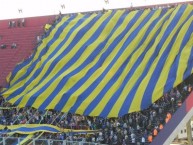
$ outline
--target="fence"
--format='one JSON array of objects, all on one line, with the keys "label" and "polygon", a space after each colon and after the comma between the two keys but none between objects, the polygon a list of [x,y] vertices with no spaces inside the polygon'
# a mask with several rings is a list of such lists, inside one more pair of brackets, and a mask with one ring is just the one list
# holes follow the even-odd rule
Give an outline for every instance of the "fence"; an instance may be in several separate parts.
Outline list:
[{"label": "fence", "polygon": [[[101,144],[89,142],[75,141],[60,140],[44,139],[34,139],[32,138],[27,141],[32,143],[29,145],[101,145]],[[25,138],[8,137],[1,137],[0,140],[0,145],[20,145]]]}]

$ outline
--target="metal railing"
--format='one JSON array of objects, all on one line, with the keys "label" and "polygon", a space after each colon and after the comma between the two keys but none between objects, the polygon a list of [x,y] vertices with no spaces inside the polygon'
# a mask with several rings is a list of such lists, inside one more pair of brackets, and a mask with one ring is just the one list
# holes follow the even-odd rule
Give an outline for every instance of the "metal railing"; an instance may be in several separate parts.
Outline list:
[{"label": "metal railing", "polygon": [[[32,141],[32,145],[101,145],[103,144],[89,142],[77,141],[60,140],[48,139],[38,139],[30,138],[32,139],[28,139]],[[26,139],[24,138],[18,137],[20,138],[14,137],[0,137],[0,141],[1,141],[0,145],[20,145],[23,139]]]}]

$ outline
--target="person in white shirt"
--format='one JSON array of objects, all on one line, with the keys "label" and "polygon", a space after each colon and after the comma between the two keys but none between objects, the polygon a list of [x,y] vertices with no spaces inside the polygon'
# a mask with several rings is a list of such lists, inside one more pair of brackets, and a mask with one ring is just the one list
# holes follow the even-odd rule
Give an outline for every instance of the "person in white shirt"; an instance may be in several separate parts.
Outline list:
[{"label": "person in white shirt", "polygon": [[145,145],[145,138],[146,137],[142,136],[141,141],[142,145]]}]

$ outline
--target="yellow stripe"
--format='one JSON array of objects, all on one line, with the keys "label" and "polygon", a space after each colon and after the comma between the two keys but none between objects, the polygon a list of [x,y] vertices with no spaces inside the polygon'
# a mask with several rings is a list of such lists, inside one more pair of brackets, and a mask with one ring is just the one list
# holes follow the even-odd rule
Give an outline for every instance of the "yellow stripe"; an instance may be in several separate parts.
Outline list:
[{"label": "yellow stripe", "polygon": [[36,53],[35,54],[34,58],[33,58],[32,62],[29,63],[29,64],[19,71],[18,71],[13,80],[11,80],[10,84],[12,85],[14,83],[16,83],[14,82],[18,80],[18,78],[19,78],[24,74],[33,61],[34,61],[39,57],[41,49],[42,50],[47,48],[44,48],[48,42],[52,39],[53,39],[53,37],[55,33],[58,29],[64,22],[68,21],[69,17],[65,17],[60,21],[62,22],[59,22],[56,26],[51,32],[49,35],[49,37],[46,37],[46,38],[42,40],[42,42],[38,48]]},{"label": "yellow stripe", "polygon": [[[176,86],[183,81],[183,76],[186,68],[184,67],[187,67],[187,59],[190,57],[186,57],[190,55],[190,50],[191,50],[193,45],[193,41],[192,40],[189,40],[187,44],[191,43],[191,44],[185,47],[184,48],[182,52],[182,56],[181,54],[180,59],[177,72],[177,77],[174,83],[174,87]],[[183,32],[182,30],[183,33],[186,32],[190,24],[188,24],[192,22],[192,17],[184,24],[186,25],[182,28]],[[193,8],[193,6],[192,5],[188,5],[187,8],[188,10],[189,8],[191,12]],[[192,39],[193,35],[193,33],[190,38],[191,39]],[[189,48],[188,50],[184,49],[188,47]],[[183,38],[182,36],[181,38]]]},{"label": "yellow stripe", "polygon": [[5,110],[16,108],[18,107],[0,107],[0,109],[4,109],[2,110],[6,109]]},{"label": "yellow stripe", "polygon": [[[90,44],[87,49],[85,51],[81,56],[77,62],[70,67],[67,71],[62,74],[62,77],[67,74],[71,72],[79,66],[85,61],[87,57],[84,56],[88,56],[95,50],[94,48],[98,46],[98,44],[102,42],[108,35],[112,29],[113,29],[113,24],[111,25],[112,27],[108,27],[109,25],[108,23],[106,27],[110,29],[103,29],[105,30],[101,32],[101,34],[97,40],[98,41],[93,42],[91,46]],[[93,62],[87,65],[83,70],[71,77],[61,91],[57,94],[52,101],[52,103],[48,105],[47,109],[50,108],[54,108],[55,106],[61,98],[65,92],[69,89],[76,83],[81,79],[82,75],[86,75],[84,74],[87,73],[88,69],[86,68],[90,67],[89,68],[94,65],[97,59],[96,57]],[[109,14],[102,18],[101,19],[103,20],[98,20],[96,24],[96,26],[92,26],[96,29],[94,31],[93,30],[90,30],[94,32],[87,32],[89,33],[86,34],[91,35],[96,31],[100,24],[101,23],[111,14],[109,12]],[[119,16],[123,14],[124,12],[125,11],[120,11],[115,14],[115,15],[119,15]],[[113,19],[115,23],[114,16],[113,17],[111,21],[113,21]],[[98,56],[98,57],[102,55],[102,51]],[[86,36],[85,36],[86,38],[88,37]],[[82,45],[77,45],[80,46]],[[87,55],[84,55],[85,54]],[[57,84],[57,81],[56,82]]]},{"label": "yellow stripe", "polygon": [[0,130],[3,130],[5,127],[5,125],[1,125],[0,123]]},{"label": "yellow stripe", "polygon": [[[42,132],[54,133],[58,133],[59,132],[54,132],[47,130],[38,130],[40,131],[35,131],[27,132],[27,134],[35,135],[33,134],[37,133]],[[25,134],[26,134],[26,132],[20,131],[15,131],[12,133]]]},{"label": "yellow stripe", "polygon": [[[59,131],[57,132],[88,132],[86,133],[93,132],[97,132],[101,130],[76,130],[70,129],[60,128],[57,126],[56,126],[49,124],[20,124],[18,125],[10,125],[6,126],[4,125],[0,125],[1,130],[2,130],[6,127],[11,130],[16,130],[21,127],[34,128],[44,126],[50,127],[55,129]],[[27,132],[19,131],[14,131],[19,133],[22,134],[30,134],[21,142],[19,143],[24,143],[28,140],[35,134],[32,134],[38,131]],[[44,130],[42,131],[49,132],[56,133],[51,131],[46,130]],[[13,132],[9,132],[13,134],[15,133]],[[37,132],[43,132],[41,131],[37,130],[39,131]]]},{"label": "yellow stripe", "polygon": [[[164,92],[164,87],[168,78],[170,68],[179,52],[182,41],[186,33],[185,33],[188,29],[188,28],[192,22],[193,18],[192,20],[193,17],[191,17],[191,22],[189,19],[188,22],[190,24],[187,24],[183,25],[183,27],[180,31],[168,56],[164,65],[162,72],[165,72],[161,74],[157,82],[154,90],[152,96],[152,102],[154,102],[162,96],[159,94],[163,94]],[[177,30],[186,19],[187,17],[192,11],[187,7],[187,9],[185,10],[183,15],[179,21],[179,22],[175,27],[169,37],[164,44],[163,47],[167,47],[167,46],[170,42],[172,38],[173,36],[174,38],[175,33]],[[182,72],[186,71],[183,69],[186,64],[187,67],[187,63],[182,67],[181,67],[180,71]],[[175,78],[178,80],[179,80],[179,77]],[[183,48],[183,50],[186,49],[188,48]],[[187,60],[187,55],[186,57],[186,62]],[[190,50],[189,47],[188,49]]]},{"label": "yellow stripe", "polygon": [[[42,136],[45,132],[41,132],[36,138],[33,139],[36,140]],[[29,143],[27,144],[30,145],[31,145],[33,141],[33,140]]]},{"label": "yellow stripe", "polygon": [[[45,38],[44,40],[43,38],[43,42],[41,46],[39,46],[37,50],[39,50],[39,52],[37,52],[35,53],[36,57],[32,60],[32,62],[36,60],[39,56],[40,52],[39,54],[40,51],[41,50],[46,46],[49,41],[53,39],[53,37],[55,34],[57,30],[58,29],[54,29],[49,36],[50,37]],[[47,59],[49,57],[49,53],[50,54],[56,49],[49,49],[49,50],[46,55],[43,56],[40,62],[38,62],[37,66],[35,68],[28,78],[25,81],[25,82],[33,75],[37,68],[38,67],[40,66],[43,61],[44,58],[44,60]],[[65,28],[63,31],[63,33],[61,33],[60,37],[64,37],[65,38],[67,34],[70,30],[71,29]],[[16,85],[13,87],[17,89],[19,88],[23,85],[24,81],[24,80],[20,82],[18,82],[20,83]],[[62,40],[63,39],[58,39],[52,44],[54,45],[58,45]],[[64,21],[58,24],[56,28],[60,27],[66,20],[65,18]],[[74,20],[70,22],[71,25],[69,26],[73,25],[71,26],[75,25],[76,21]],[[84,16],[80,16],[81,19]],[[79,18],[78,16],[77,20]],[[23,68],[22,70],[24,70]]]},{"label": "yellow stripe", "polygon": [[[68,107],[63,108],[62,111],[67,112],[73,104],[70,103],[75,103],[75,99],[77,99],[78,94],[80,94],[87,89],[90,85],[91,84],[99,77],[97,76],[100,76],[104,69],[105,68],[104,65],[106,65],[104,61],[102,68],[101,66],[97,71],[95,71],[89,79],[89,80],[84,83],[84,85],[83,85],[76,91],[74,93],[71,97],[69,101],[67,102],[70,106]],[[114,32],[112,36],[109,40],[110,41],[106,43],[108,44],[112,44],[110,43],[113,42],[118,35],[123,31],[124,31],[125,27],[126,27],[126,25],[123,25],[124,27],[120,27]],[[123,23],[129,22],[128,21],[128,19],[132,19],[137,12],[133,12],[132,15],[133,13],[132,17],[129,18],[129,16],[126,17]],[[93,66],[100,58],[101,54],[100,55],[99,54],[95,60],[95,62],[93,62]],[[110,45],[106,45],[103,49],[103,54],[109,46]],[[112,53],[110,53],[108,58],[113,59],[113,57]],[[115,53],[119,50],[118,49],[114,49]],[[91,68],[90,67],[89,65],[86,69],[85,67],[86,70]],[[72,102],[68,102],[70,101],[74,101]],[[109,60],[108,65],[110,62]],[[77,109],[80,111],[82,110]],[[79,113],[81,112],[76,112]]]},{"label": "yellow stripe", "polygon": [[21,127],[34,128],[44,126],[50,127],[56,129],[56,130],[60,130],[60,128],[56,126],[49,124],[20,124],[16,125],[12,125],[8,126],[7,125],[8,129],[13,130]]},{"label": "yellow stripe", "polygon": [[[68,111],[74,104],[78,98],[80,94],[86,90],[93,82],[93,81],[97,79],[100,74],[101,76],[102,71],[105,67],[104,66],[105,62],[104,61],[103,66],[102,66],[93,74],[92,75],[89,80],[86,80],[88,81],[83,84],[85,85],[83,85],[77,90],[72,94],[65,106],[62,110],[65,112],[69,112]],[[119,15],[115,15],[115,20],[112,19],[107,25],[111,25],[109,26],[111,27],[107,26],[107,28],[110,28],[114,27],[115,24],[118,20],[120,13]],[[96,63],[97,63],[100,58],[102,54],[101,54],[99,55],[98,55],[94,62],[90,65],[89,65],[85,68],[83,69],[87,71]],[[110,39],[113,40],[118,36],[121,31],[118,29],[120,29],[119,27]],[[82,76],[81,72],[76,76],[75,76],[76,78],[74,79],[78,80],[79,78],[79,77],[83,76],[84,77],[86,73],[85,72]],[[105,52],[109,45],[106,45],[103,49],[103,53]],[[113,57],[111,57],[112,53],[111,55],[110,53],[109,58],[113,59]],[[113,41],[109,41],[111,42],[106,42],[109,44]],[[110,32],[112,30],[106,30]],[[118,49],[114,50],[117,51],[118,51]],[[116,35],[116,36],[114,35],[115,33]],[[107,62],[110,63],[110,62],[111,61]],[[119,33],[116,33],[117,32]]]},{"label": "yellow stripe", "polygon": [[26,138],[25,136],[25,140],[24,138],[21,142],[20,140],[20,145],[24,145],[28,140],[33,138],[34,134],[29,134]]},{"label": "yellow stripe", "polygon": [[[131,90],[139,77],[140,77],[142,73],[145,68],[146,64],[149,60],[150,59],[149,55],[150,57],[154,51],[155,48],[157,44],[155,42],[149,50],[144,57],[144,58],[141,64],[140,65],[136,70],[133,75],[124,88],[122,92],[121,97],[119,97],[111,110],[115,110],[114,111],[110,111],[110,114],[109,112],[108,117],[115,116],[117,116],[128,94]],[[145,43],[151,41],[152,37],[155,37],[155,35],[157,28],[161,27],[163,23],[165,18],[172,13],[172,11],[174,10],[170,9],[155,26],[153,31],[151,31],[151,35],[149,35],[147,41],[146,39]],[[158,37],[156,40],[156,42],[159,42],[161,38],[162,37]],[[142,48],[147,46],[144,45],[140,46],[142,47]]]},{"label": "yellow stripe", "polygon": [[[193,39],[193,34],[192,34],[188,42],[184,48],[183,47],[182,53],[180,57],[179,63],[178,67],[179,65],[177,72],[177,76],[173,87],[177,86],[179,84],[183,81],[183,77],[187,67],[189,66],[187,66],[188,62],[189,57],[190,59],[189,55],[190,56],[193,44],[192,45]],[[193,20],[193,19],[189,19],[191,20],[188,20],[188,24],[183,27],[185,29],[187,29]],[[182,33],[183,33],[188,30],[183,30],[182,28]],[[184,37],[179,36],[182,38]]]},{"label": "yellow stripe", "polygon": [[[46,98],[45,96],[49,96],[54,90],[56,88],[52,86],[57,86],[59,82],[61,79],[62,78],[73,70],[81,64],[87,57],[83,56],[81,56],[80,59],[82,58],[82,61],[78,61],[78,62],[71,66],[71,68],[67,69],[62,75],[55,80],[54,81],[41,95],[37,98],[36,102],[34,102],[34,107],[39,107]],[[56,66],[51,74],[55,74],[69,61],[67,60],[71,60],[75,54],[76,54],[80,47],[81,46],[88,40],[84,38],[88,38],[97,30],[93,31],[93,29],[90,29],[84,36],[74,47],[65,57],[64,56]],[[21,105],[21,106],[25,106],[25,105],[32,93],[36,93],[35,89],[34,91],[33,89],[31,92],[26,95],[25,100],[22,100]],[[54,75],[49,75],[45,81],[45,83],[43,82],[39,85],[44,86],[47,82],[47,81],[51,79],[53,76]],[[96,29],[101,25],[102,21],[98,20],[94,25],[96,28]],[[110,12],[99,18],[102,20],[107,18],[111,13],[112,12]],[[94,50],[92,49],[87,49],[85,52],[87,55],[88,56]],[[91,21],[87,21],[87,23],[83,23],[85,24],[78,28],[79,30],[83,28],[85,25]],[[69,43],[74,39],[74,36],[70,35],[72,36],[67,40],[70,40]],[[94,14],[92,19],[91,18],[88,20],[92,20],[96,15],[97,14]],[[62,93],[58,93],[57,96],[58,96]],[[68,46],[68,44],[64,44],[67,46]],[[77,30],[76,30],[77,32],[79,31]]]},{"label": "yellow stripe", "polygon": [[[162,54],[166,48],[168,44],[172,38],[172,37],[176,31],[178,29],[174,29],[170,34],[167,40],[168,41],[165,41],[160,51],[158,56],[157,57],[154,61],[149,71],[146,76],[142,81],[137,90],[133,101],[132,102],[131,106],[129,110],[129,112],[131,112],[135,110],[135,111],[139,111],[141,106],[139,105],[136,105],[136,103],[139,104],[140,101],[141,103],[142,98],[146,96],[143,96],[145,91],[146,87],[143,87],[148,85],[146,84],[148,84],[153,72],[154,72],[155,66],[156,68],[158,61],[159,63],[160,58],[162,55]],[[160,35],[158,35],[158,39],[159,38],[162,38],[164,33],[166,29],[173,19],[178,11],[180,7],[178,6],[174,11],[170,17],[170,18],[167,22],[163,27],[161,33],[160,31]],[[177,27],[178,27],[180,23],[181,25],[180,20],[176,26]],[[160,40],[160,39],[159,40],[159,41],[156,41],[156,45],[158,44]],[[157,88],[155,87],[156,90],[160,89],[160,87]],[[171,53],[172,52],[174,51],[170,51],[170,55]],[[164,84],[162,81],[161,84]],[[150,56],[149,54],[148,57]],[[163,72],[165,73],[164,70]],[[161,83],[156,83],[159,84]],[[158,95],[160,94],[155,94]]]},{"label": "yellow stripe", "polygon": [[[142,44],[138,49],[132,56],[129,62],[125,68],[125,69],[122,74],[109,90],[107,92],[99,103],[95,108],[90,114],[91,116],[94,115],[99,115],[114,94],[119,88],[130,70],[133,66],[136,61],[136,57],[137,59],[144,51],[147,45],[148,45],[148,41],[152,40],[149,38],[148,37],[152,37],[152,35],[147,36],[147,39],[149,40],[145,42],[147,43]],[[127,47],[127,48],[120,58],[122,62],[117,61],[113,67],[117,68],[117,70],[113,70],[115,74],[117,71],[122,64],[129,55],[127,54],[132,51],[131,48],[135,48],[134,49],[138,46],[138,41],[139,43],[145,34],[148,28],[152,22],[153,21],[160,15],[161,11],[162,10],[159,10],[154,13],[154,14],[143,27],[140,31],[138,35],[135,38]],[[140,22],[136,22],[135,25],[142,23]],[[103,81],[106,82],[107,82],[107,80]],[[115,66],[116,64],[117,62],[117,66]],[[144,16],[141,17],[145,18]],[[121,94],[120,98],[122,96]],[[140,17],[139,19],[141,19]],[[106,78],[108,78],[107,76]]]},{"label": "yellow stripe", "polygon": [[[58,24],[56,28],[51,31],[50,35],[44,39],[43,40],[43,41],[39,47],[37,48],[37,52],[36,52],[33,60],[26,66],[19,71],[17,73],[13,80],[12,79],[11,84],[15,83],[15,81],[16,81],[24,74],[25,74],[28,68],[29,67],[30,67],[33,62],[39,57],[41,49],[42,51],[44,47],[44,49],[47,47],[45,47],[50,40],[53,39],[54,33],[58,30],[57,28],[61,26],[67,19],[64,19],[64,21]],[[3,95],[5,98],[9,96],[9,94],[11,94],[16,90],[18,89],[25,84],[26,81],[29,80],[29,75],[28,78],[25,79],[19,82],[10,89],[3,94]],[[49,54],[51,54],[54,50],[55,49],[49,49]],[[34,69],[30,76],[33,75],[34,71],[36,70]],[[67,34],[65,33],[60,34],[65,36]],[[41,65],[38,65],[38,64],[42,62],[38,62],[38,63],[36,67]],[[56,40],[58,40],[57,42],[59,43],[59,40],[62,41],[59,39]],[[26,91],[22,92],[25,93],[25,92]],[[47,54],[46,56],[48,56]]]},{"label": "yellow stripe", "polygon": [[[107,80],[103,80],[96,88],[83,102],[78,108],[76,113],[78,113],[82,114],[87,107],[95,98],[98,94],[108,82],[114,74],[117,71],[115,67],[113,67],[106,76],[109,76],[104,78]],[[103,66],[96,72],[90,78],[86,83],[91,82],[97,79],[103,72],[110,63],[119,50],[119,49],[123,44],[125,41],[125,40],[141,22],[144,19],[139,19],[136,23],[125,36],[116,47],[112,53],[109,56],[103,64]],[[121,56],[116,64],[116,65],[120,66],[122,64],[118,62],[123,62],[123,59],[127,58],[124,55],[123,57]],[[128,51],[128,53],[123,52],[123,54],[127,55],[131,55],[130,54],[132,51],[131,49],[134,49],[134,46],[130,48],[130,53]],[[125,22],[127,23],[128,19],[132,19],[131,18],[129,14],[128,17],[127,16],[126,21],[123,22],[123,27]],[[142,15],[146,15],[150,12],[149,11],[145,11],[147,12]],[[134,15],[132,12],[131,14],[132,18]],[[77,94],[80,93],[82,92],[77,92]],[[113,89],[110,90],[114,91]],[[116,31],[115,34],[117,34]],[[121,30],[122,31],[125,29]],[[89,83],[88,86],[89,88]],[[104,105],[106,104],[105,102]],[[112,41],[114,41],[113,39]],[[96,108],[98,108],[97,106]],[[120,30],[119,31],[120,33]]]},{"label": "yellow stripe", "polygon": [[[31,83],[32,84],[29,84],[23,92],[16,96],[17,97],[10,102],[12,103],[14,102],[22,96],[26,94],[30,90],[38,83],[39,83],[40,79],[44,76],[54,59],[63,51],[64,51],[64,50],[68,45],[65,45],[66,47],[62,47],[63,49],[60,49],[56,55],[50,59],[40,73]],[[17,90],[19,88],[28,81],[38,68],[40,68],[43,61],[46,60],[55,49],[52,48],[54,48],[60,44],[60,42],[64,39],[58,39],[52,44],[54,45],[50,46],[50,49],[44,57],[42,57],[42,61],[37,64],[34,70],[30,75],[31,76],[28,76],[27,80],[24,80],[22,81],[18,84],[14,86],[13,86],[11,90]],[[69,23],[69,27],[67,27],[67,28],[63,30],[63,32],[60,37],[65,38],[68,33],[72,27],[76,24],[77,21],[74,20]],[[12,93],[13,92],[9,92],[9,90],[3,95],[8,95]],[[39,85],[38,88],[34,88],[37,92],[38,90],[36,89],[39,89]],[[82,16],[84,15],[79,15],[80,18],[84,17]],[[57,72],[53,72],[54,75]],[[43,85],[40,84],[41,88]]]}]

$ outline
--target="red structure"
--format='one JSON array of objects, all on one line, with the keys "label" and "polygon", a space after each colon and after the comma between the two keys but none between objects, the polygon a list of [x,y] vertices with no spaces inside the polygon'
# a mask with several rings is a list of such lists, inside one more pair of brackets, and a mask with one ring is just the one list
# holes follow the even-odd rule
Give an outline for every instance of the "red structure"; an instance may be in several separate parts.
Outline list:
[{"label": "red structure", "polygon": [[[22,19],[16,19],[4,20],[0,21],[0,46],[5,44],[6,48],[0,48],[0,86],[5,86],[6,84],[6,76],[12,71],[16,64],[20,62],[24,59],[30,56],[30,55],[37,44],[37,36],[42,35],[44,32],[44,25],[48,23],[52,24],[55,18],[55,16],[44,16],[40,17],[36,17],[26,18],[25,17],[24,26],[22,26]],[[14,22],[16,26],[13,26],[9,27],[10,22]],[[13,48],[12,45],[14,43],[16,44],[16,48]],[[19,26],[18,22],[20,22]]]}]

